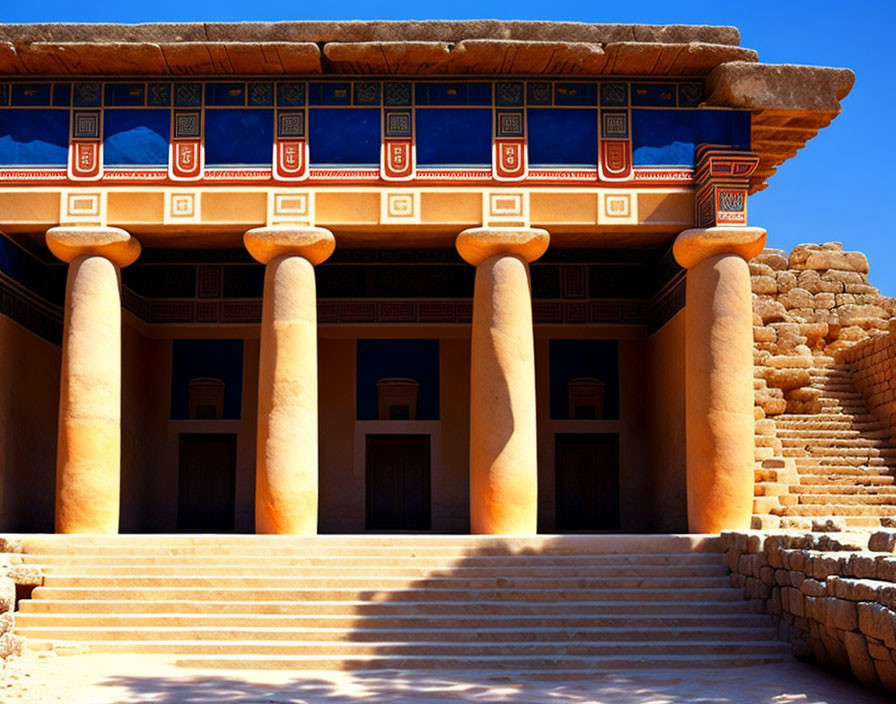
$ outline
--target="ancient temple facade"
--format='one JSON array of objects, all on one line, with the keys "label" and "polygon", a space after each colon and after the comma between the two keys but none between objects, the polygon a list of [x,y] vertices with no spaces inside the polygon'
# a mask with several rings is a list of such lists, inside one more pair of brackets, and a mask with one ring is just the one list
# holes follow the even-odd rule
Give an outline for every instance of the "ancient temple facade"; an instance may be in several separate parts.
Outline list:
[{"label": "ancient temple facade", "polygon": [[0,531],[353,533],[385,531],[516,534],[592,531],[708,533],[749,527],[754,495],[753,315],[749,261],[765,247],[766,231],[748,219],[748,197],[837,114],[854,78],[849,70],[760,63],[733,28],[508,22],[290,23],[228,25],[7,25],[0,35]]}]

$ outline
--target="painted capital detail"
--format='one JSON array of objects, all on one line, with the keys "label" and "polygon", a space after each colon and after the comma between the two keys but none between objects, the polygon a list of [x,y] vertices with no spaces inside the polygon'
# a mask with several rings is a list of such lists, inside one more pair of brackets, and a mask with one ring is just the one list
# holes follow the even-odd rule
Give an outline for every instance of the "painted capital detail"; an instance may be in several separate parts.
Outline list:
[{"label": "painted capital detail", "polygon": [[631,137],[628,110],[602,110],[600,117],[600,151],[598,160],[600,178],[605,181],[619,181],[630,180],[633,175],[633,167]]},{"label": "painted capital detail", "polygon": [[276,134],[273,158],[273,176],[276,180],[287,181],[298,181],[306,179],[309,175],[308,166],[308,144],[305,131],[306,119],[306,110],[290,110],[288,111],[278,111],[276,117]]},{"label": "painted capital detail", "polygon": [[513,181],[525,179],[528,171],[528,164],[525,115],[522,110],[495,110],[494,127],[495,133],[493,147],[493,176],[496,180],[505,181]]},{"label": "painted capital detail", "polygon": [[695,178],[697,190],[695,205],[696,209],[695,217],[698,227],[707,227],[731,225],[747,226],[747,199],[750,183],[749,179],[759,165],[759,156],[753,152],[735,151],[714,145],[700,145],[696,152],[696,173]]},{"label": "painted capital detail", "polygon": [[169,156],[169,175],[172,180],[198,180],[202,178],[204,157],[202,145],[202,112],[198,110],[184,111],[174,110],[172,117],[172,135]]},{"label": "painted capital detail", "polygon": [[102,123],[100,110],[94,111],[76,111],[73,115],[69,150],[69,164],[68,175],[71,180],[80,181],[87,180],[91,181],[101,179],[103,174],[102,143]]}]

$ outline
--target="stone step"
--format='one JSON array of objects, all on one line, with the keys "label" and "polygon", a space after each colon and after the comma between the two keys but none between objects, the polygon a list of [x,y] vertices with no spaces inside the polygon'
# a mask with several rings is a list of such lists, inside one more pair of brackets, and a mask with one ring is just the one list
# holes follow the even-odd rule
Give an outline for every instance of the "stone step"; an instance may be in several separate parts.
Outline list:
[{"label": "stone step", "polygon": [[[452,642],[436,643],[430,641],[376,642],[307,641],[303,642],[246,641],[66,641],[66,644],[84,645],[93,653],[143,653],[185,655],[228,655],[311,656],[334,659],[357,657],[401,656],[412,661],[422,656],[430,656],[474,662],[483,657],[499,657],[520,656],[551,658],[566,656],[594,657],[598,656],[700,655],[710,652],[714,655],[768,655],[786,651],[780,642],[771,640],[742,642],[659,640],[655,635],[645,642],[607,641],[597,643],[558,641],[508,643]],[[33,640],[32,644],[39,647],[53,642]]]},{"label": "stone step", "polygon": [[783,441],[790,438],[825,439],[856,439],[860,438],[890,440],[891,436],[888,430],[872,431],[844,430],[831,430],[805,429],[801,430],[786,428],[780,428],[776,430],[776,436]]},{"label": "stone step", "polygon": [[883,516],[891,516],[896,517],[896,508],[890,506],[829,504],[825,505],[801,505],[789,506],[775,511],[777,515],[786,516],[804,516],[811,517],[834,516],[878,517]]},{"label": "stone step", "polygon": [[888,458],[872,457],[830,456],[794,456],[795,463],[798,470],[808,468],[817,467],[821,470],[828,468],[841,468],[845,470],[854,470],[858,471],[878,469],[889,473],[896,463],[888,461]]},{"label": "stone step", "polygon": [[[435,602],[454,601],[477,604],[498,601],[551,602],[592,600],[602,601],[701,601],[709,599],[730,600],[742,597],[725,585],[726,579],[721,577],[714,580],[719,587],[685,587],[669,582],[669,586],[653,587],[527,588],[457,588],[443,587],[402,588],[398,591],[382,591],[378,598],[389,598],[395,602]],[[234,602],[259,601],[292,602],[359,602],[373,597],[369,588],[316,588],[186,587],[42,587],[33,589],[32,600],[76,601],[96,599],[114,601],[170,601],[174,600]],[[806,509],[815,507],[792,507]]]},{"label": "stone step", "polygon": [[892,450],[892,445],[888,438],[871,438],[862,436],[849,438],[837,437],[829,437],[802,435],[791,435],[778,438],[783,447],[804,447],[833,449],[838,451],[842,448],[883,450]]},{"label": "stone step", "polygon": [[471,603],[463,601],[341,601],[335,602],[313,601],[223,601],[176,599],[167,601],[113,600],[52,600],[48,598],[21,600],[20,613],[128,615],[182,614],[187,615],[233,615],[241,618],[248,614],[255,615],[275,614],[312,617],[327,616],[355,617],[381,615],[391,616],[420,615],[440,619],[445,616],[556,615],[573,616],[637,614],[642,615],[681,615],[689,613],[726,615],[751,613],[749,605],[730,586],[726,592],[735,594],[736,598],[730,598],[720,589],[700,598],[695,594],[692,600],[671,598],[669,590],[663,590],[664,599],[654,599],[640,591],[633,595],[642,599],[600,601],[594,593],[583,594],[579,600],[569,600],[561,603],[507,600],[498,602]]},{"label": "stone step", "polygon": [[896,477],[889,475],[840,475],[814,474],[806,473],[799,476],[800,486],[807,487],[807,486],[832,485],[832,488],[845,485],[854,486],[877,487],[887,487],[896,485]]},{"label": "stone step", "polygon": [[846,484],[840,485],[816,484],[807,485],[797,484],[795,485],[791,484],[787,488],[791,494],[804,495],[846,495],[850,494],[870,496],[879,495],[891,496],[896,497],[896,486],[890,485],[863,485],[865,484],[851,485]]},{"label": "stone step", "polygon": [[390,676],[401,676],[403,670],[451,670],[484,669],[498,671],[519,671],[531,676],[547,676],[551,678],[590,676],[596,673],[636,669],[659,668],[667,669],[748,667],[779,662],[790,659],[787,649],[783,648],[776,652],[770,648],[766,655],[682,655],[635,654],[624,657],[610,656],[604,657],[594,656],[586,658],[569,657],[549,658],[518,656],[479,657],[474,660],[439,658],[406,657],[334,658],[249,656],[181,657],[176,661],[181,667],[216,669],[253,669],[297,671],[338,670],[358,671],[372,674],[388,672]]},{"label": "stone step", "polygon": [[[264,577],[302,579],[312,576],[317,579],[332,578],[351,578],[356,579],[379,578],[429,579],[447,574],[453,577],[494,579],[498,577],[513,578],[529,577],[542,578],[548,575],[553,578],[637,577],[686,578],[724,574],[724,569],[716,557],[704,563],[688,564],[656,564],[551,565],[546,571],[545,566],[529,566],[512,564],[480,566],[448,565],[430,567],[410,566],[301,566],[258,564],[196,564],[185,562],[170,564],[140,566],[138,577],[143,578],[181,579],[186,578],[258,578],[261,566]],[[96,581],[136,576],[133,565],[96,564],[58,566],[54,564],[42,567],[49,580],[61,577],[88,579]],[[47,580],[46,585],[56,584]]]},{"label": "stone step", "polygon": [[347,557],[367,557],[373,555],[403,557],[437,556],[446,558],[465,557],[471,554],[480,555],[513,556],[522,553],[536,553],[558,555],[585,555],[719,552],[719,536],[689,535],[543,535],[528,537],[513,537],[462,535],[397,535],[346,536],[328,535],[306,537],[279,535],[128,535],[108,536],[60,535],[7,535],[23,541],[25,552],[33,554],[154,555],[219,555],[252,553],[260,555],[300,556],[337,555]]},{"label": "stone step", "polygon": [[[333,628],[248,627],[241,623],[237,626],[184,628],[153,625],[137,629],[129,628],[52,626],[42,627],[16,625],[15,634],[38,641],[75,642],[117,641],[146,642],[160,641],[173,642],[219,642],[236,641],[244,643],[259,641],[275,642],[370,643],[444,642],[487,643],[553,642],[590,643],[615,642],[650,642],[657,638],[657,628],[635,627],[625,623],[615,627],[600,626],[594,621],[581,621],[576,625],[561,627],[523,625],[515,627],[487,625],[483,623],[453,628],[437,623],[422,624],[416,628],[372,628],[365,625]],[[721,642],[768,641],[769,625],[753,621],[735,629],[709,625],[675,627],[676,640],[684,641],[714,641]]]},{"label": "stone step", "polygon": [[[880,506],[887,505],[896,506],[896,495],[843,494],[804,494],[799,496],[799,505],[851,505]],[[893,514],[896,515],[896,509]]]},{"label": "stone step", "polygon": [[711,576],[635,576],[629,577],[607,576],[596,577],[574,576],[562,577],[553,575],[551,569],[539,576],[506,576],[499,573],[488,577],[471,577],[450,575],[425,577],[361,577],[265,576],[148,576],[142,575],[97,577],[93,576],[62,576],[51,574],[45,577],[43,589],[87,589],[107,592],[114,589],[141,589],[203,590],[225,592],[236,589],[255,590],[261,595],[276,594],[267,598],[280,599],[279,594],[292,593],[303,595],[307,593],[322,594],[321,598],[329,598],[328,591],[337,594],[352,594],[360,590],[395,591],[420,591],[446,593],[461,590],[488,590],[496,588],[503,590],[588,590],[605,589],[622,590],[718,587],[728,582],[721,564],[719,569]]},{"label": "stone step", "polygon": [[525,568],[590,567],[639,566],[718,565],[718,552],[676,554],[623,554],[583,555],[525,554],[510,556],[476,554],[445,558],[375,555],[348,558],[338,555],[265,555],[236,553],[219,555],[202,555],[200,560],[193,554],[157,555],[148,556],[107,554],[100,556],[90,553],[77,555],[41,554],[24,554],[19,556],[23,563],[44,566],[69,566],[120,567],[215,566],[235,569],[242,568],[303,568],[351,570],[369,568],[375,571],[392,568],[443,569],[455,570],[461,567],[491,569],[514,567]]},{"label": "stone step", "polygon": [[[144,629],[187,629],[206,628],[224,630],[236,627],[251,629],[353,629],[357,630],[378,629],[434,629],[432,615],[346,615],[222,614],[81,614],[19,612],[16,618],[16,629],[44,628],[71,629],[82,628],[139,630]],[[624,627],[643,629],[767,628],[767,624],[756,620],[753,614],[713,614],[677,613],[646,615],[632,613],[621,615],[571,612],[563,615],[518,614],[498,615],[438,615],[438,629],[537,628],[559,629],[578,628],[586,625],[618,629]]]}]

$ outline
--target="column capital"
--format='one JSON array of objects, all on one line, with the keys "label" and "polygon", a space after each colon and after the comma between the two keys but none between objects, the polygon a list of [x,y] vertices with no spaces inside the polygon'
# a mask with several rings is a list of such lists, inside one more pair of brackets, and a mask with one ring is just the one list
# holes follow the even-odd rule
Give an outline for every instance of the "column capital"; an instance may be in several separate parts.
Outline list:
[{"label": "column capital", "polygon": [[265,265],[277,256],[289,254],[300,256],[306,259],[313,265],[322,264],[335,250],[335,239],[331,231],[324,228],[310,226],[278,225],[252,229],[246,232],[243,239],[245,246],[253,258]]},{"label": "column capital", "polygon": [[82,255],[94,255],[103,257],[120,267],[125,267],[133,263],[140,256],[141,246],[138,240],[125,230],[114,227],[88,226],[62,226],[52,228],[46,232],[46,242],[53,255],[67,263]]},{"label": "column capital", "polygon": [[760,253],[765,246],[767,234],[765,229],[756,227],[711,227],[685,230],[679,234],[673,246],[673,254],[676,260],[682,267],[689,269],[711,256],[722,254],[735,254],[748,261]]},{"label": "column capital", "polygon": [[456,248],[463,259],[472,265],[477,266],[487,259],[498,254],[511,254],[520,256],[528,262],[535,261],[545,253],[550,241],[550,235],[546,230],[537,228],[509,227],[480,227],[465,230],[459,234],[456,240]]}]

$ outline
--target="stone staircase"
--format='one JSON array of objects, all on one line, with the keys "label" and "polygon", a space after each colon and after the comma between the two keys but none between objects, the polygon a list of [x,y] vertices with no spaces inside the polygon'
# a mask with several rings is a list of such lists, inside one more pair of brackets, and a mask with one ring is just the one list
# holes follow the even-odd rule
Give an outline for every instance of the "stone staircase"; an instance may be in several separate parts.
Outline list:
[{"label": "stone staircase", "polygon": [[730,584],[717,537],[627,535],[502,538],[483,536],[188,536],[55,536],[23,536],[22,563],[41,567],[45,580],[20,606],[15,628],[30,648],[168,654],[183,666],[309,670],[362,669],[477,668],[557,674],[640,667],[725,667],[764,663],[788,658],[788,647],[778,642],[767,618],[753,613]]},{"label": "stone staircase", "polygon": [[868,412],[861,394],[855,388],[848,366],[834,364],[810,368],[811,387],[800,391],[814,404],[812,413],[783,413],[757,422],[757,458],[753,528],[811,528],[811,523],[831,518],[841,521],[848,527],[875,527],[896,525],[896,446],[887,427]]}]

